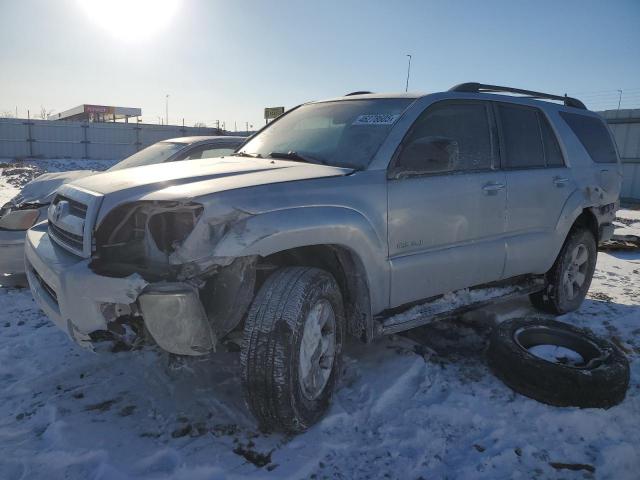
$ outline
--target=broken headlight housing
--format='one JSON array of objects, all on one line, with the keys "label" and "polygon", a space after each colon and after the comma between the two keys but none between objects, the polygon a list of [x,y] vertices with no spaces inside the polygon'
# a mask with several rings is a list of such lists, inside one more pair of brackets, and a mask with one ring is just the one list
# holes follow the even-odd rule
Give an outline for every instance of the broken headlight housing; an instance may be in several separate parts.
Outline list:
[{"label": "broken headlight housing", "polygon": [[151,268],[155,265],[167,265],[169,257],[193,231],[203,211],[203,206],[193,202],[153,201],[141,201],[120,206],[111,211],[100,224],[95,235],[95,251],[94,258],[102,264],[138,266]]},{"label": "broken headlight housing", "polygon": [[40,215],[40,208],[47,205],[36,203],[25,202],[20,194],[12,199],[0,208],[0,229],[18,231],[27,230],[33,226],[37,222]]}]

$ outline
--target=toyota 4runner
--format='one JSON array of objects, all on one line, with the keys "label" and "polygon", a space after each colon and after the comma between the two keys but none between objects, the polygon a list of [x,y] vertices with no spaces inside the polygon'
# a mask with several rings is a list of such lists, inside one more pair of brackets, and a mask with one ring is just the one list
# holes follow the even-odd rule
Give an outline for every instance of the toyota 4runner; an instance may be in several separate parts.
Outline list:
[{"label": "toyota 4runner", "polygon": [[[150,342],[175,355],[209,355],[222,342],[241,333],[241,372],[247,404],[262,426],[300,432],[318,420],[327,408],[339,371],[339,359],[347,334],[368,342],[383,335],[402,331],[499,297],[528,294],[535,307],[558,315],[578,308],[585,297],[595,267],[598,242],[609,239],[621,186],[621,168],[614,144],[604,121],[574,98],[468,82],[443,93],[386,95],[361,93],[298,106],[267,125],[234,154],[215,162],[200,160],[140,167],[90,176],[62,186],[49,207],[48,219],[27,232],[26,269],[32,293],[45,313],[79,344],[90,347],[104,338],[135,345]],[[418,304],[432,306],[415,312]]]}]

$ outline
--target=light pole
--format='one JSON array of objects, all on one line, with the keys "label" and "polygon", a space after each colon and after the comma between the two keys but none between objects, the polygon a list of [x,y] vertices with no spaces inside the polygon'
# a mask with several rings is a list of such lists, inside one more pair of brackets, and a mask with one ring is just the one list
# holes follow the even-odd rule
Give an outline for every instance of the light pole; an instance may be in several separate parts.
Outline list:
[{"label": "light pole", "polygon": [[405,92],[407,92],[409,83],[410,71],[412,55],[408,54],[406,55],[408,58],[408,66],[406,83]]},{"label": "light pole", "polygon": [[168,113],[169,109],[169,94],[166,94],[165,101],[165,124],[168,125],[169,123]]},{"label": "light pole", "polygon": [[619,92],[619,96],[618,109],[617,107],[618,111],[620,109],[622,93],[623,91],[620,89],[616,90]]}]

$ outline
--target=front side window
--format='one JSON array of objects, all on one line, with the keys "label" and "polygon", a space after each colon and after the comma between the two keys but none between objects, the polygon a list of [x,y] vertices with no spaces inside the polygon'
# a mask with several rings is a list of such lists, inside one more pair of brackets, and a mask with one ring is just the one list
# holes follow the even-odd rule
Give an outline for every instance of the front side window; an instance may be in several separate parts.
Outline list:
[{"label": "front side window", "polygon": [[214,146],[208,145],[201,147],[197,148],[189,152],[183,159],[188,160],[198,159],[215,158],[221,157],[227,155],[229,155],[235,151],[235,149],[226,147],[218,146]]},{"label": "front side window", "polygon": [[617,156],[614,144],[607,128],[603,121],[594,117],[585,115],[566,112],[560,112],[560,114],[583,145],[594,162],[599,163],[617,163]]},{"label": "front side window", "polygon": [[402,143],[400,152],[391,175],[406,174],[428,174],[488,169],[492,167],[493,152],[489,119],[489,105],[484,103],[445,102],[429,107],[417,120]]},{"label": "front side window", "polygon": [[185,143],[169,142],[162,141],[152,145],[130,156],[113,166],[107,171],[112,171],[141,166],[162,163],[179,151],[185,147]]},{"label": "front side window", "polygon": [[238,154],[252,155],[267,158],[282,158],[299,161],[360,169],[366,168],[400,116],[414,99],[367,99],[326,102],[303,105],[280,118],[245,144]]},{"label": "front side window", "polygon": [[545,158],[537,109],[507,104],[499,104],[497,108],[501,125],[503,165],[508,168],[532,168],[545,166]]}]

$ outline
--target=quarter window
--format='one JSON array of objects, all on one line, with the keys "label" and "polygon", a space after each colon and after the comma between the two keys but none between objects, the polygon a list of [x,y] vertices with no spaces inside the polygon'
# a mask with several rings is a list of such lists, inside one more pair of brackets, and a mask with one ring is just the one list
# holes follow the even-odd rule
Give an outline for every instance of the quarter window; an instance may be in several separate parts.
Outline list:
[{"label": "quarter window", "polygon": [[608,130],[603,121],[595,117],[585,115],[566,112],[560,112],[561,117],[563,118],[583,145],[594,162],[599,163],[617,163],[617,158],[616,150]]},{"label": "quarter window", "polygon": [[539,116],[543,142],[546,164],[549,167],[559,167],[564,166],[564,161],[557,139],[546,118],[539,112]]},{"label": "quarter window", "polygon": [[493,155],[488,105],[483,103],[447,103],[437,104],[429,108],[417,119],[408,135],[404,140],[398,161],[394,169],[396,173],[407,173],[426,174],[487,169],[491,168]]}]

